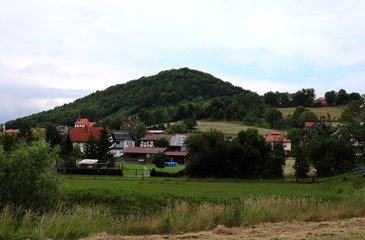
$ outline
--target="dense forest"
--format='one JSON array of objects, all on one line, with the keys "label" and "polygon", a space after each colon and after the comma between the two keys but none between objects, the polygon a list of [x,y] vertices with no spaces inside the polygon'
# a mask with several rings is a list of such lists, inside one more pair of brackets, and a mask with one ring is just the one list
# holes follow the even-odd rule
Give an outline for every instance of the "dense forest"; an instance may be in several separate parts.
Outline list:
[{"label": "dense forest", "polygon": [[[92,121],[102,121],[105,125],[118,130],[124,117],[131,116],[137,117],[148,126],[163,123],[187,119],[199,119],[206,118],[215,119],[238,120],[250,125],[269,125],[280,129],[285,123],[276,107],[314,106],[315,89],[303,89],[293,93],[269,92],[261,96],[254,92],[246,90],[223,81],[209,74],[199,71],[186,68],[180,68],[161,72],[153,76],[145,77],[122,84],[112,86],[102,91],[97,91],[85,97],[78,99],[73,102],[53,109],[10,121],[6,123],[7,128],[18,128],[24,124],[33,127],[43,127],[50,123],[72,126],[76,118],[80,115],[88,118]],[[347,94],[342,88],[339,92],[332,91],[325,93],[331,104],[344,104],[360,98],[360,94],[356,93]]]}]

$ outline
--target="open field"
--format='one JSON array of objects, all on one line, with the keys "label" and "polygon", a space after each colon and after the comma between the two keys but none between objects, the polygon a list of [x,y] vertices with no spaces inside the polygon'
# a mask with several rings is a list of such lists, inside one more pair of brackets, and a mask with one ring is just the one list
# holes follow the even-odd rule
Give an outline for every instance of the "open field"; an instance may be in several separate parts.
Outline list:
[{"label": "open field", "polygon": [[[347,106],[335,106],[331,107],[327,106],[325,107],[311,107],[307,108],[309,109],[313,112],[319,117],[321,116],[325,116],[327,120],[327,117],[329,113],[333,121],[338,121],[340,118],[342,113],[346,107]],[[286,117],[290,114],[291,115],[293,114],[296,108],[292,107],[294,108],[279,108],[278,111],[279,109],[282,113],[284,117]]]},{"label": "open field", "polygon": [[179,165],[175,167],[172,167],[158,168],[153,164],[146,164],[134,163],[136,164],[130,163],[122,163],[122,166],[125,173],[132,172],[133,172],[133,170],[143,171],[146,165],[147,169],[152,170],[153,168],[157,171],[161,171],[174,173],[184,169],[186,167],[183,165]]},{"label": "open field", "polygon": [[274,130],[266,128],[261,128],[257,127],[244,125],[242,122],[236,121],[219,121],[203,120],[199,120],[201,121],[197,121],[197,129],[203,131],[208,131],[211,129],[215,129],[220,131],[228,135],[236,135],[239,131],[243,130],[247,130],[249,128],[254,128],[258,129],[259,134],[263,134],[262,135],[270,133]]},{"label": "open field", "polygon": [[95,179],[93,177],[81,176],[74,177],[64,176],[64,183],[65,191],[73,193],[87,193],[102,194],[105,196],[129,195],[133,194],[150,198],[185,200],[193,201],[196,200],[201,201],[202,200],[207,201],[234,200],[251,197],[268,197],[273,196],[306,197],[311,196],[326,199],[339,199],[359,188],[365,185],[365,179],[352,175],[347,176],[342,175],[335,177],[317,179],[318,183],[313,184],[305,183],[294,183],[295,179],[261,180],[226,180],[212,179],[208,180],[177,178],[145,178],[142,182],[141,178],[111,177],[104,177],[100,176]]},{"label": "open field", "polygon": [[[319,183],[293,183],[291,179],[277,180],[241,180],[197,179],[147,178],[143,181],[137,178],[99,177],[95,179],[91,176],[63,176],[63,183],[67,199],[57,209],[51,212],[41,214],[30,210],[14,209],[6,207],[0,211],[0,239],[77,239],[103,233],[98,239],[125,239],[115,236],[165,234],[183,234],[184,238],[170,238],[174,239],[184,239],[197,238],[201,233],[190,232],[210,231],[200,239],[214,239],[211,234],[217,232],[222,232],[220,239],[226,239],[227,235],[232,235],[231,239],[237,239],[247,231],[256,232],[250,228],[265,223],[268,229],[272,229],[273,233],[284,232],[279,230],[288,228],[298,236],[307,232],[296,229],[299,225],[291,225],[293,221],[304,222],[314,222],[345,219],[357,217],[365,217],[365,179],[358,175],[341,175],[335,177],[318,179]],[[351,224],[359,224],[357,229],[363,229],[363,222],[356,223]],[[265,236],[256,231],[257,237]],[[326,227],[329,223],[317,226]],[[166,239],[175,236],[165,235]],[[354,234],[358,233],[354,225]],[[323,237],[330,237],[333,235],[323,235]],[[351,235],[337,235],[346,237]],[[147,237],[141,239],[155,239]]]}]

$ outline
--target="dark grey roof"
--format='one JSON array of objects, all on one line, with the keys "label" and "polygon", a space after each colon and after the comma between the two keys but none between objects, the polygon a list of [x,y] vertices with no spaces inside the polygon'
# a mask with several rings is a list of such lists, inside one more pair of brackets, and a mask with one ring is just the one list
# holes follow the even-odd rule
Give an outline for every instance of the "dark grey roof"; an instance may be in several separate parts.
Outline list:
[{"label": "dark grey roof", "polygon": [[126,140],[135,141],[135,140],[131,134],[127,131],[121,130],[112,130],[113,139],[116,140]]}]

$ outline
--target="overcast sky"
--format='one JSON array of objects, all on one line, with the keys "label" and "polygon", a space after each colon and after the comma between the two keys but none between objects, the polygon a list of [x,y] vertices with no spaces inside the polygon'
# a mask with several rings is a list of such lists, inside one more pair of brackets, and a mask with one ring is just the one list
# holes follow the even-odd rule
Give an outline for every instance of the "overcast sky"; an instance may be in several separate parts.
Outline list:
[{"label": "overcast sky", "polygon": [[92,0],[0,0],[0,122],[39,112],[84,96],[96,90],[101,90],[115,84],[155,74],[162,70],[185,67],[201,70],[239,86],[262,94],[268,91],[283,91],[294,92],[302,88],[315,88],[318,97],[326,91],[344,89],[349,92],[365,93],[365,0],[308,0],[304,1],[280,0]]}]

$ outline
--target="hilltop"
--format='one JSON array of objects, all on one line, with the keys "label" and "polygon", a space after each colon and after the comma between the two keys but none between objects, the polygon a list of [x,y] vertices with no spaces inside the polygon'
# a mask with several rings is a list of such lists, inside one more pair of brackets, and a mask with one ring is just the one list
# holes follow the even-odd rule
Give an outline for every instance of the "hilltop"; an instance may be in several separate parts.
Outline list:
[{"label": "hilltop", "polygon": [[[138,115],[147,119],[152,116],[143,116],[155,110],[159,110],[162,116],[155,116],[155,118],[167,120],[183,118],[185,116],[176,116],[178,106],[189,103],[195,103],[201,105],[214,98],[229,97],[239,94],[246,94],[251,92],[235,86],[228,82],[225,82],[209,74],[199,71],[185,68],[163,71],[155,75],[147,77],[142,77],[136,80],[132,80],[126,83],[112,86],[102,91],[97,91],[85,97],[78,99],[71,103],[32,115],[7,122],[6,125],[9,127],[17,128],[22,121],[27,121],[32,126],[43,126],[48,123],[68,125],[72,125],[78,116],[86,117],[93,121],[102,120],[111,125],[117,125],[123,116]],[[159,121],[151,119],[150,124],[158,123]]]}]

